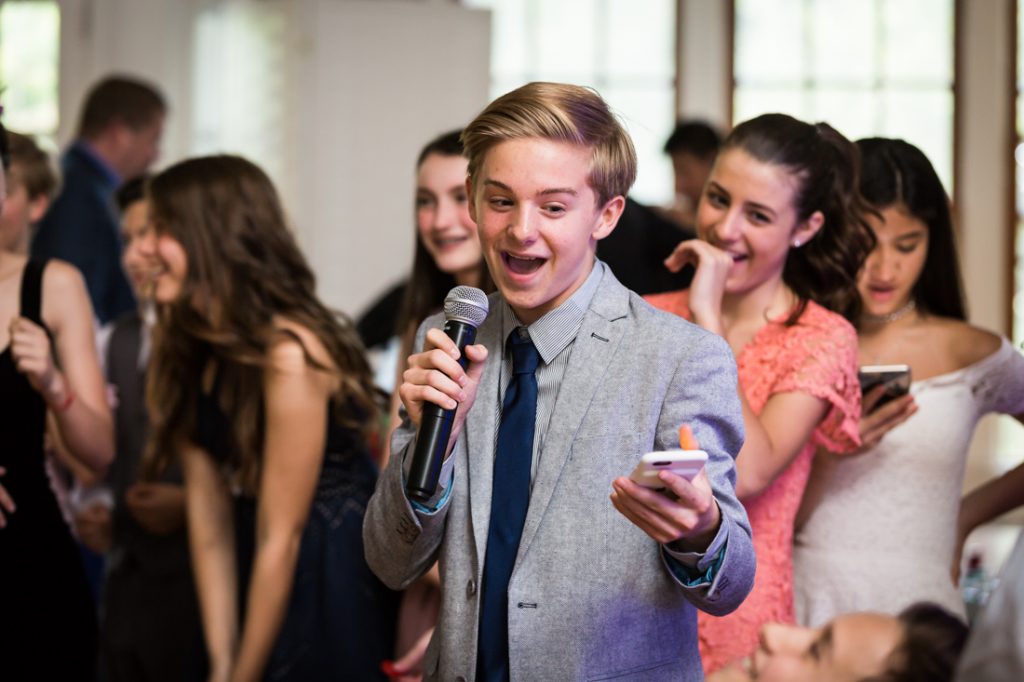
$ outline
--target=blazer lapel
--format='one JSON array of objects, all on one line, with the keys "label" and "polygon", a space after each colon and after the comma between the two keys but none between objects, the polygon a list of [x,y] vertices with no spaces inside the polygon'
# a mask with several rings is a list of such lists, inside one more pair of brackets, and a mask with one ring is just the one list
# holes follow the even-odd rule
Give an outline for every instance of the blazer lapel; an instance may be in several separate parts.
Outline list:
[{"label": "blazer lapel", "polygon": [[558,393],[542,448],[516,562],[520,562],[537,532],[571,450],[572,443],[593,398],[601,383],[627,328],[621,321],[627,315],[629,292],[607,271],[601,284],[596,292],[576,338]]},{"label": "blazer lapel", "polygon": [[462,438],[466,455],[469,487],[471,522],[476,546],[477,558],[481,557],[486,546],[490,514],[493,479],[494,453],[497,426],[496,417],[499,413],[498,401],[500,369],[503,358],[503,340],[501,336],[501,317],[496,305],[500,298],[491,297],[491,314],[479,330],[476,343],[484,345],[488,350],[488,356],[473,407],[467,416]]}]

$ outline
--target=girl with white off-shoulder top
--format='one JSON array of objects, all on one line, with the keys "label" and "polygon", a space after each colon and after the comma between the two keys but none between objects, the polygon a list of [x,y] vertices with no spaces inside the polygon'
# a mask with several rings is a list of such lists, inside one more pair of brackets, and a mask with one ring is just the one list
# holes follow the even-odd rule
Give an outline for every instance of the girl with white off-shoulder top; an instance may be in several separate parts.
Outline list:
[{"label": "girl with white off-shoulder top", "polygon": [[967,324],[948,202],[941,184],[927,158],[914,146],[899,140],[869,139],[858,142],[862,155],[861,192],[878,210],[870,220],[878,242],[859,276],[858,287],[864,306],[859,328],[860,364],[909,364],[913,378],[910,394],[876,408],[882,386],[865,394],[861,428],[862,452],[854,457],[818,457],[800,516],[794,556],[794,581],[797,619],[814,627],[840,614],[856,611],[897,612],[916,601],[934,601],[964,616],[964,606],[954,581],[963,535],[958,529],[958,516],[978,517],[968,508],[978,502],[968,496],[961,511],[961,491],[967,451],[977,422],[988,412],[1024,417],[1024,357],[1003,338]]}]

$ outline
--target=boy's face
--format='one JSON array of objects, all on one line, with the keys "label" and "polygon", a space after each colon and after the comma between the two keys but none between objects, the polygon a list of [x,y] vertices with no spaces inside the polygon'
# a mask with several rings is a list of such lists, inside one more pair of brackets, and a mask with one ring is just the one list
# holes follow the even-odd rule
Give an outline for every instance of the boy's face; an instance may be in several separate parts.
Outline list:
[{"label": "boy's face", "polygon": [[152,166],[159,156],[160,145],[164,128],[165,114],[159,113],[149,122],[138,128],[134,128],[119,122],[115,123],[117,133],[116,138],[119,150],[117,168],[125,180],[141,175]]},{"label": "boy's face", "polygon": [[530,324],[568,299],[591,273],[597,241],[612,232],[623,208],[624,197],[615,197],[598,207],[596,194],[588,183],[592,152],[587,148],[541,138],[526,138],[501,142],[488,151],[478,172],[475,187],[467,180],[472,216],[477,224],[484,257],[497,286],[523,324]]},{"label": "boy's face", "polygon": [[892,653],[904,642],[905,628],[895,616],[875,613],[854,613],[838,617],[820,629],[769,623],[761,628],[759,648],[748,658],[745,665],[735,664],[709,676],[709,682],[853,682],[874,678],[886,672]]},{"label": "boy's face", "polygon": [[121,226],[123,244],[122,263],[137,299],[150,299],[153,295],[153,277],[159,265],[153,255],[156,237],[149,220],[148,200],[141,199],[128,205],[122,213]]}]

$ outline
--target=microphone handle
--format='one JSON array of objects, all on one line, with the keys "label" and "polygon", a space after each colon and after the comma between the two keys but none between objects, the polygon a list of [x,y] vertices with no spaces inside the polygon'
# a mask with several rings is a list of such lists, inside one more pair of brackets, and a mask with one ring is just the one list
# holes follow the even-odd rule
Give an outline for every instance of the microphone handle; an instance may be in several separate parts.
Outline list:
[{"label": "microphone handle", "polygon": [[[455,414],[458,408],[448,410],[429,402],[424,406],[410,469],[406,483],[406,492],[410,498],[425,503],[435,494],[442,464],[450,436]],[[469,361],[465,356],[465,347],[474,343],[477,328],[461,320],[446,320],[443,330],[455,343],[460,353],[459,363],[465,370]]]}]

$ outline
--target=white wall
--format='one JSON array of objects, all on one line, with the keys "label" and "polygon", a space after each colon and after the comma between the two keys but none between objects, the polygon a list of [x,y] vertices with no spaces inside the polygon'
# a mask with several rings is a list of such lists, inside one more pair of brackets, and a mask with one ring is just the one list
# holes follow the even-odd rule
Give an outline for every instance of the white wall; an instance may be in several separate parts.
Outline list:
[{"label": "white wall", "polygon": [[300,238],[320,279],[322,292],[329,302],[354,313],[384,286],[407,273],[412,259],[415,158],[424,144],[439,133],[467,124],[487,103],[489,89],[490,13],[434,3],[420,4],[400,1],[344,2],[321,0],[310,4],[302,25],[310,48],[299,57],[302,98],[298,112],[296,175],[305,179],[296,189],[293,211],[300,227]]},{"label": "white wall", "polygon": [[678,79],[679,83],[678,110],[680,116],[705,119],[725,131],[731,127],[729,104],[732,96],[731,56],[729,52],[731,44],[728,1],[710,2],[703,0],[678,0],[679,13]]},{"label": "white wall", "polygon": [[192,20],[199,0],[59,0],[61,15],[59,94],[60,98],[58,139],[62,147],[72,139],[78,122],[78,113],[88,87],[98,78],[115,72],[138,76],[156,83],[168,96],[171,112],[166,126],[161,163],[182,157],[187,149],[190,133],[187,113],[190,103],[188,97],[190,90]]}]

